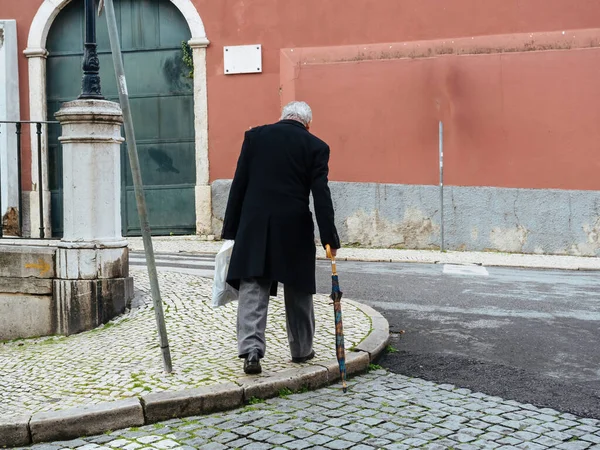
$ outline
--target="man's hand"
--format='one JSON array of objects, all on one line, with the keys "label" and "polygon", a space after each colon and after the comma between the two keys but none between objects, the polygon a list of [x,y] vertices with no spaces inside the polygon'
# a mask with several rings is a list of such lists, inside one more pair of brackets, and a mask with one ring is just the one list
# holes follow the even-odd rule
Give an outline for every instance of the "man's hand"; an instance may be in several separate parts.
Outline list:
[{"label": "man's hand", "polygon": [[335,258],[337,254],[337,249],[331,248],[330,248],[332,256]]}]

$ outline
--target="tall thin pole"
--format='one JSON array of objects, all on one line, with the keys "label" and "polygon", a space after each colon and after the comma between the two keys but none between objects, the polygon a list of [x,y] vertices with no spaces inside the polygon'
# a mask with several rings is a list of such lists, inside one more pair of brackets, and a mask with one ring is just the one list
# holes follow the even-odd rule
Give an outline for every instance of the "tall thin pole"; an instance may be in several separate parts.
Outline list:
[{"label": "tall thin pole", "polygon": [[440,191],[440,200],[441,222],[441,251],[445,251],[444,240],[444,200],[443,189],[444,185],[443,178],[443,123],[441,120],[439,123],[439,169]]},{"label": "tall thin pole", "polygon": [[[1,180],[2,181],[1,173],[2,167],[1,160],[0,163],[0,212],[2,209],[2,190],[1,188],[2,184]],[[0,222],[0,237],[3,237],[3,222]],[[8,123],[7,125],[7,131],[8,129]]]},{"label": "tall thin pole", "polygon": [[120,103],[123,112],[126,140],[133,180],[135,193],[143,240],[154,308],[163,360],[164,370],[169,374],[172,370],[172,364],[163,309],[162,300],[160,294],[150,228],[149,224],[136,143],[130,106],[118,32],[113,2],[112,0],[105,0],[106,16],[110,43],[118,87]]},{"label": "tall thin pole", "polygon": [[43,192],[43,183],[42,160],[42,143],[41,139],[42,131],[42,123],[36,123],[37,146],[38,162],[38,186],[39,202],[40,238],[45,239],[44,211]]},{"label": "tall thin pole", "polygon": [[22,125],[19,121],[16,125],[17,145],[17,173],[18,195],[19,221],[19,226],[18,230],[19,236],[22,236],[23,222],[23,217],[22,204],[23,206],[22,197],[22,190],[21,167],[21,135],[22,131],[21,127]]},{"label": "tall thin pole", "polygon": [[101,85],[99,71],[100,67],[97,53],[96,32],[95,0],[84,0],[85,30],[84,52],[83,65],[82,92],[79,99],[104,99],[101,93]]}]

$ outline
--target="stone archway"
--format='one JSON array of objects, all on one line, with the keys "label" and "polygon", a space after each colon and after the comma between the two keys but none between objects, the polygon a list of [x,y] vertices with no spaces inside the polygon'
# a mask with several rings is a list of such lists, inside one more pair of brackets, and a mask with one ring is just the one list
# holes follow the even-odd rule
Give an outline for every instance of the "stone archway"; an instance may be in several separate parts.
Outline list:
[{"label": "stone archway", "polygon": [[[208,235],[211,231],[211,190],[209,182],[208,139],[206,60],[206,48],[209,44],[202,20],[191,0],[171,0],[184,17],[191,31],[191,37],[189,44],[192,49],[194,69],[194,118],[196,165],[196,185],[195,190],[196,212],[196,233]],[[28,60],[30,121],[47,121],[46,84],[46,58],[48,54],[46,47],[48,33],[54,20],[60,12],[71,0],[44,0],[33,19],[28,36],[28,45],[24,53]],[[31,237],[39,237],[39,220],[36,212],[39,210],[38,189],[42,188],[44,195],[44,222],[49,228],[50,220],[50,195],[47,176],[48,148],[47,138],[42,143],[42,164],[43,186],[37,186],[36,182],[32,181],[32,190],[25,200],[28,205],[26,213],[29,217]],[[31,180],[37,180],[39,171],[37,158],[31,157]],[[36,148],[37,137],[32,127],[31,136],[32,148]],[[50,235],[51,231],[48,227],[45,235]]]}]

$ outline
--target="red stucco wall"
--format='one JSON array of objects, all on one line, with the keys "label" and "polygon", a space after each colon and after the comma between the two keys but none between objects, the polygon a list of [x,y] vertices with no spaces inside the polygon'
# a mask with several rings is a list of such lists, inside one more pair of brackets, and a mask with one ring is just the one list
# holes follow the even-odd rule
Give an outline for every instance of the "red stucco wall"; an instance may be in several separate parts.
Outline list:
[{"label": "red stucco wall", "polygon": [[[600,2],[578,0],[576,6],[569,0],[494,0],[483,2],[476,0],[402,0],[355,1],[351,3],[334,0],[325,2],[313,0],[300,2],[252,1],[232,1],[222,1],[217,8],[211,7],[212,2],[200,1],[198,7],[212,44],[208,54],[209,135],[211,179],[230,178],[233,173],[243,131],[251,126],[276,120],[279,110],[279,48],[332,46],[516,33],[597,27],[600,22]],[[332,179],[435,183],[437,175],[436,156],[426,156],[416,149],[399,165],[398,147],[385,145],[397,136],[377,129],[377,115],[366,121],[353,121],[354,117],[350,111],[334,111],[330,102],[319,102],[318,83],[313,83],[313,96],[306,89],[303,93],[313,102],[316,121],[314,131],[333,141]],[[543,167],[528,167],[516,176],[513,171],[515,162],[510,160],[495,168],[495,174],[475,177],[471,175],[482,166],[490,167],[495,161],[470,160],[463,155],[451,162],[449,153],[447,160],[447,181],[456,184],[477,184],[509,186],[519,185],[527,173],[537,177]],[[264,73],[260,75],[223,76],[222,45],[262,43],[264,47]],[[353,147],[353,154],[349,156],[339,146],[341,136],[346,135],[351,139],[355,128],[373,128],[370,145]],[[399,145],[413,145],[437,149],[435,127],[430,135],[420,134],[400,137]],[[416,92],[423,83],[416,62],[414,71],[401,77],[412,99],[412,106],[420,103]],[[585,187],[571,181],[586,178],[586,173],[568,174],[569,182],[540,178],[530,181],[527,186],[546,187],[555,186]],[[521,153],[534,152],[532,159],[539,158],[542,141],[537,148],[506,148],[511,142],[502,137],[499,142],[490,142],[496,152]],[[558,97],[527,105],[526,110],[539,115],[539,122],[549,115],[542,108],[558,102]],[[448,125],[448,152],[457,153],[461,143]],[[591,144],[584,149],[577,147],[562,159],[577,159],[590,153]],[[526,64],[519,69],[519,57],[515,56],[509,64],[515,75],[521,70],[525,76],[529,72]],[[487,76],[498,71],[481,67],[472,76]],[[472,111],[475,105],[472,98],[462,100],[461,107]],[[487,117],[478,114],[472,128],[480,128]],[[467,110],[463,109],[460,118],[462,128],[468,127]],[[383,153],[377,160],[369,155],[374,146]],[[476,68],[479,60],[485,65],[488,60],[474,58],[467,68]],[[557,111],[552,123],[559,123],[566,113]],[[432,164],[433,157],[433,170],[413,165],[417,162]],[[352,82],[352,78],[338,78],[333,85]],[[554,133],[566,133],[572,126],[568,123]],[[528,86],[515,87],[514,95],[528,90]],[[585,183],[586,188],[600,189],[600,183]],[[512,133],[522,134],[522,125],[517,124]],[[536,87],[545,95],[550,85]],[[429,123],[416,121],[416,125],[424,129]],[[372,104],[369,109],[379,111],[378,104]],[[461,140],[471,139],[468,134],[463,134]],[[561,97],[569,97],[570,93],[562,92]],[[348,101],[337,97],[338,104]],[[554,60],[559,65],[568,60]],[[490,136],[487,130],[479,136]],[[587,104],[587,113],[594,113]],[[588,144],[595,137],[589,135]],[[351,162],[340,165],[342,160]]]},{"label": "red stucco wall", "polygon": [[328,47],[282,50],[282,97],[285,103],[294,97],[306,99],[316,110],[313,132],[324,138],[332,147],[332,178],[345,181],[414,184],[437,184],[439,177],[438,148],[438,121],[444,122],[445,182],[453,185],[577,189],[600,189],[598,147],[600,143],[600,109],[597,102],[600,86],[595,80],[600,64],[600,29],[573,32],[515,35],[410,43],[381,44],[373,46]]},{"label": "red stucco wall", "polygon": [[[590,160],[596,134],[591,125],[598,110],[590,103],[596,88],[579,92],[583,82],[589,84],[597,55],[595,50],[571,50],[558,56],[552,54],[463,57],[460,63],[442,58],[431,61],[390,61],[365,64],[355,71],[348,68],[320,67],[311,68],[299,84],[299,92],[312,101],[315,111],[315,131],[332,141],[332,178],[377,181],[435,183],[437,169],[423,168],[437,162],[427,151],[436,147],[436,133],[428,131],[437,118],[428,102],[436,85],[426,85],[423,76],[444,68],[458,74],[452,97],[457,101],[452,122],[448,124],[448,182],[455,184],[478,184],[511,186],[600,188],[598,184],[575,181],[587,179],[591,168],[568,166],[566,172],[545,175],[547,166],[577,160]],[[280,52],[282,48],[322,47],[547,31],[573,30],[598,27],[600,23],[600,3],[596,0],[491,0],[352,0],[304,0],[300,2],[273,0],[194,0],[211,42],[208,52],[209,147],[211,179],[232,177],[243,133],[248,127],[277,120],[280,106]],[[223,76],[223,45],[263,44],[263,74]],[[10,1],[0,3],[0,17],[18,19],[19,50],[25,49],[30,23],[42,0]],[[347,96],[344,86],[369,85],[368,90],[354,91],[366,113],[365,118],[347,110],[342,113],[333,106],[351,103],[349,98],[316,95],[325,88],[317,82],[323,76],[339,94]],[[20,62],[21,100],[22,119],[29,119],[27,61],[23,55]],[[521,117],[532,118],[537,130],[543,130],[543,124],[553,123],[546,138],[522,145],[530,130]],[[381,76],[394,94],[404,98],[404,103],[393,102],[373,85],[373,76]],[[399,133],[385,108],[393,108],[409,120],[405,126],[411,133]],[[527,154],[531,165],[520,169],[512,156]],[[558,70],[550,79],[540,79],[541,73]],[[342,138],[355,142],[354,147],[343,146]],[[412,107],[411,113],[397,109],[404,104]],[[545,158],[549,147],[554,149],[553,159]],[[400,158],[398,148],[412,149]],[[23,166],[28,167],[28,155],[24,155]],[[508,96],[501,105],[500,92]],[[26,170],[23,185],[30,183]],[[378,103],[368,104],[369,98],[376,98]]]}]

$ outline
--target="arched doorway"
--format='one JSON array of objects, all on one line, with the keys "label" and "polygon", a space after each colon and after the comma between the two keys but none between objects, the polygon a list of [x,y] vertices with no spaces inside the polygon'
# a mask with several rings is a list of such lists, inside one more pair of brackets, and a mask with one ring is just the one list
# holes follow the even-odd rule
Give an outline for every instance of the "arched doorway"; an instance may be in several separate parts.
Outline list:
[{"label": "arched doorway", "polygon": [[[161,0],[117,0],[115,6],[122,47],[146,197],[153,234],[190,234],[196,231],[195,195],[196,175],[196,157],[195,153],[193,80],[191,76],[191,50],[186,45],[191,36],[186,20],[172,2]],[[83,53],[83,0],[73,0],[59,13],[48,34],[47,47],[48,53],[46,76],[48,118],[52,118],[63,102],[77,98],[81,89],[81,64]],[[59,127],[52,127],[48,135],[48,183],[51,194],[51,212],[53,234],[60,237],[62,233],[62,158],[58,137]],[[141,234],[126,149],[124,144],[122,150],[122,212],[123,234],[129,236]],[[101,67],[102,93],[108,100],[119,101],[111,58],[105,20],[101,18],[97,23],[98,47]]]}]

